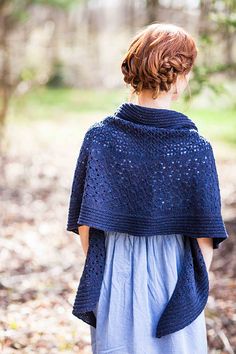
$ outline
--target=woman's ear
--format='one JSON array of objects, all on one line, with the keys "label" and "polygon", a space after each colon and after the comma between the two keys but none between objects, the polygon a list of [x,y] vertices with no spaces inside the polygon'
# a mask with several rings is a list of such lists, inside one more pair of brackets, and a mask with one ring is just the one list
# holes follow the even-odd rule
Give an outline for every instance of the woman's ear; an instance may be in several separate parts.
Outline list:
[{"label": "woman's ear", "polygon": [[185,76],[185,79],[188,84],[189,80],[191,80],[193,76],[193,73],[191,69]]}]

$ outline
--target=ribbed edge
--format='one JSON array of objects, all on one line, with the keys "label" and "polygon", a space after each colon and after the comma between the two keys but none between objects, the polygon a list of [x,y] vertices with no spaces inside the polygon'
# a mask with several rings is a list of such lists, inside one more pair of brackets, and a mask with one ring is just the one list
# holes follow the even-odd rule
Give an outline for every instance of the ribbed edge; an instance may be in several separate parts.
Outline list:
[{"label": "ribbed edge", "polygon": [[198,242],[194,238],[190,238],[185,250],[184,259],[181,271],[178,277],[177,283],[173,293],[165,309],[160,318],[157,326],[156,335],[158,338],[180,330],[187,326],[195,320],[205,308],[208,299],[209,291],[209,279],[204,258]]},{"label": "ribbed edge", "polygon": [[146,236],[158,234],[181,233],[191,237],[203,237],[222,238],[222,240],[226,239],[228,235],[223,222],[221,215],[211,215],[207,217],[187,215],[185,217],[178,215],[171,214],[163,216],[159,215],[155,217],[153,215],[149,217],[143,216],[135,216],[124,214],[113,214],[106,211],[102,211],[83,206],[81,209],[78,220],[72,216],[71,220],[75,222],[68,223],[67,231],[79,224],[83,224],[97,228],[106,231],[113,231],[124,232],[137,235],[135,236]]},{"label": "ribbed edge", "polygon": [[177,128],[181,126],[184,126],[198,130],[194,122],[187,116],[181,112],[175,110],[167,109],[156,108],[143,106],[129,102],[124,102],[116,110],[114,115],[121,118],[138,123],[151,125],[156,126],[162,128],[173,127]]},{"label": "ribbed edge", "polygon": [[96,318],[93,312],[94,311],[90,311],[82,312],[82,313],[75,311],[77,310],[72,310],[72,314],[79,319],[92,326],[96,328]]},{"label": "ribbed edge", "polygon": [[[190,307],[188,302],[185,306],[185,304],[181,304],[181,308],[176,308],[173,310],[173,314],[168,313],[168,320],[159,321],[156,331],[156,337],[158,338],[180,330],[184,328],[193,322],[200,314],[204,309],[207,303],[209,292],[209,287],[205,286],[201,288],[201,292],[195,303],[192,302]],[[178,321],[175,320],[178,318],[182,319]]]}]

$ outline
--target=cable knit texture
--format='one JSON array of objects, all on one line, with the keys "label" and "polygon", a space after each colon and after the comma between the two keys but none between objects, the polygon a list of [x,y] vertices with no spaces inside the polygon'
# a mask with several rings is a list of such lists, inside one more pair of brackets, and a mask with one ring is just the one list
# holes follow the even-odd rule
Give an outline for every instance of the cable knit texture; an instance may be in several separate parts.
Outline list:
[{"label": "cable knit texture", "polygon": [[90,225],[89,238],[89,247],[82,275],[79,283],[72,314],[96,328],[96,319],[93,312],[99,298],[105,263],[104,230],[124,232],[137,236],[180,233],[189,238],[191,242],[186,243],[183,266],[174,291],[157,325],[157,337],[169,334],[187,326],[199,315],[206,305],[209,289],[208,276],[203,256],[196,238],[201,237],[213,238],[213,246],[215,250],[228,236],[221,214],[221,200],[218,176],[213,151],[210,142],[200,135],[195,124],[188,116],[175,110],[151,108],[132,103],[123,102],[113,114],[90,126],[84,137],[76,163],[70,197],[67,225],[67,230],[78,234],[78,225]]}]

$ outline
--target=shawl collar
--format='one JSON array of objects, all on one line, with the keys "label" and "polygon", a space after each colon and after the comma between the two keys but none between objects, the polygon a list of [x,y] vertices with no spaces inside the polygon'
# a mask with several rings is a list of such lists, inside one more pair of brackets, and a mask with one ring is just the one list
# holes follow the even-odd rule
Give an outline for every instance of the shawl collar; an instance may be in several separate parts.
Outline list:
[{"label": "shawl collar", "polygon": [[181,112],[175,110],[169,109],[156,108],[143,106],[129,102],[125,102],[119,105],[114,115],[119,118],[135,123],[149,125],[154,126],[160,128],[190,128],[194,129],[198,131],[198,129],[194,122],[186,115]]}]

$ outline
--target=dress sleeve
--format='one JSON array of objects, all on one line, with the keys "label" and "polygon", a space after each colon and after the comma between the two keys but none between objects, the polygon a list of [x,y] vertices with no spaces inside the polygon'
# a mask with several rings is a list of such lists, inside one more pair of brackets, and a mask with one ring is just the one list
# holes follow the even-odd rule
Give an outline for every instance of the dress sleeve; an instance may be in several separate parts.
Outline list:
[{"label": "dress sleeve", "polygon": [[66,230],[71,231],[78,234],[78,228],[79,224],[77,223],[80,211],[84,190],[88,160],[90,147],[91,133],[91,128],[86,133],[83,140],[76,163],[74,171],[70,194],[68,209],[67,220],[67,225]]}]

